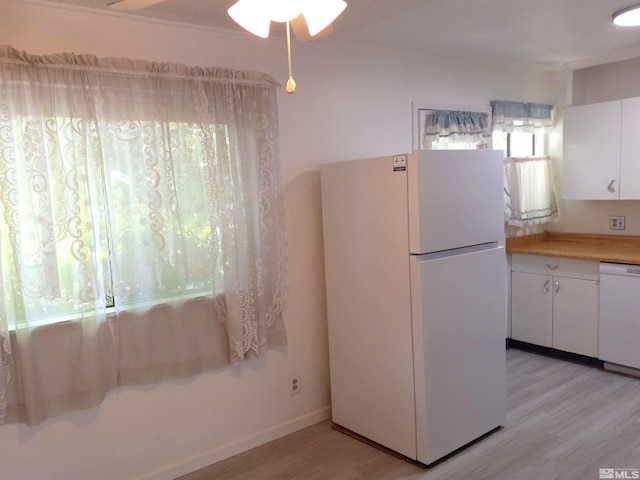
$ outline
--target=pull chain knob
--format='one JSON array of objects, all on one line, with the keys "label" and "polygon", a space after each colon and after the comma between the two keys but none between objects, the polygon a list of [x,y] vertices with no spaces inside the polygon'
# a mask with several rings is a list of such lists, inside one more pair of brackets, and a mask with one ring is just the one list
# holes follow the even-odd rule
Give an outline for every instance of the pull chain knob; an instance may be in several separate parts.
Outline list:
[{"label": "pull chain knob", "polygon": [[290,23],[288,20],[286,23],[287,48],[288,60],[288,69],[289,77],[285,88],[286,92],[291,94],[295,92],[296,87],[296,83],[292,75],[292,69],[291,46]]}]

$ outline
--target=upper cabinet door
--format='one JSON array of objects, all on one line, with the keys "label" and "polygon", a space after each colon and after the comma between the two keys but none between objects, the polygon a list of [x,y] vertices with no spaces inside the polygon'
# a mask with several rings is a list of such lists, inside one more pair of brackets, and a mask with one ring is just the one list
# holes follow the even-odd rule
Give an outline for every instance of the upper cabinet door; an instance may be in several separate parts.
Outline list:
[{"label": "upper cabinet door", "polygon": [[600,200],[620,198],[621,110],[622,101],[613,101],[566,108],[564,112],[563,131],[563,199],[587,199]]},{"label": "upper cabinet door", "polygon": [[640,199],[640,98],[636,97],[622,100],[621,140],[620,195],[620,200]]}]

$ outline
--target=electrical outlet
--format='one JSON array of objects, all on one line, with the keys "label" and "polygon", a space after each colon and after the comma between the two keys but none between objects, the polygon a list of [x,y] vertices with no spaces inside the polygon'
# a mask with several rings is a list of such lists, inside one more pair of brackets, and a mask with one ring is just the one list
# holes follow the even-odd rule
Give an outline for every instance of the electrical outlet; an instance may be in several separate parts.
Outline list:
[{"label": "electrical outlet", "polygon": [[295,374],[294,374],[290,376],[289,381],[289,395],[296,395],[300,393],[300,388],[301,386],[300,379],[299,375]]},{"label": "electrical outlet", "polygon": [[611,216],[610,219],[610,227],[608,227],[612,230],[624,230],[625,228],[625,216]]}]

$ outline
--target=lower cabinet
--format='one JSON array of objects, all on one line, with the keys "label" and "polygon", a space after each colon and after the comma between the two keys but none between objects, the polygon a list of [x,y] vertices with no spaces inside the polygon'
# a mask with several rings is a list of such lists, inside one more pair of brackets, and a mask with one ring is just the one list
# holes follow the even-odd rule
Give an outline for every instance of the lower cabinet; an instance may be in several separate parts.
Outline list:
[{"label": "lower cabinet", "polygon": [[580,260],[530,255],[513,254],[511,260],[511,337],[516,340],[578,354],[594,357],[598,357],[599,263],[594,261]]},{"label": "lower cabinet", "polygon": [[551,284],[553,278],[549,275],[543,275],[520,272],[512,272],[511,277],[511,337],[516,340],[547,347],[553,347],[553,312]]}]

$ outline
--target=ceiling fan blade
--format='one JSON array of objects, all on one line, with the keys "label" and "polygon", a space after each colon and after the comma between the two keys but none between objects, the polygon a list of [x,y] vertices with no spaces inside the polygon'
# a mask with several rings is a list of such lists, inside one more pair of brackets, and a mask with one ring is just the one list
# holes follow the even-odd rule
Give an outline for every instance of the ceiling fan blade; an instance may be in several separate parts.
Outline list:
[{"label": "ceiling fan blade", "polygon": [[130,11],[142,9],[152,5],[160,3],[167,0],[116,0],[116,1],[109,3],[107,7],[114,10],[125,11]]},{"label": "ceiling fan blade", "polygon": [[326,36],[332,33],[333,29],[332,25],[329,25],[315,35],[311,37],[309,30],[307,22],[303,14],[301,14],[289,22],[295,35],[296,40],[302,42]]}]

